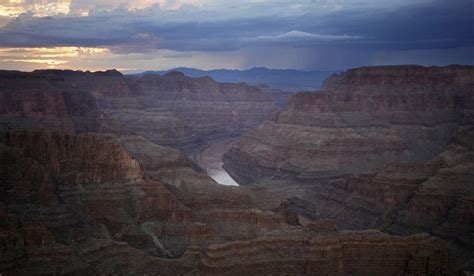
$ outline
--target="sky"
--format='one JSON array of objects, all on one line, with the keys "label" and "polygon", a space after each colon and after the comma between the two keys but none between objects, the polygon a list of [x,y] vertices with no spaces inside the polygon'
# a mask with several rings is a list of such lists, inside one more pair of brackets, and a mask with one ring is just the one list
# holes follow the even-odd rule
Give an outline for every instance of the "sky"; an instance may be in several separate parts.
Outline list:
[{"label": "sky", "polygon": [[0,0],[0,69],[31,71],[42,68],[65,68],[79,70],[102,70],[114,68],[126,72],[169,69],[177,67],[245,69],[253,67],[286,68],[305,70],[341,70],[360,66],[402,64],[438,65],[457,64],[474,64],[474,0],[246,0]]}]

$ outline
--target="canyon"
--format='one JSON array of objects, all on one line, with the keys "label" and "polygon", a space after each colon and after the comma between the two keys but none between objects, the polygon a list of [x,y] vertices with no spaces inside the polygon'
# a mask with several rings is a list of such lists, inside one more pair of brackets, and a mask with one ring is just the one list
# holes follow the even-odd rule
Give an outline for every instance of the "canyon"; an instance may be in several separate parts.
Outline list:
[{"label": "canyon", "polygon": [[474,211],[474,154],[474,68],[467,66],[430,67],[412,66],[391,66],[387,67],[367,67],[352,69],[326,79],[320,92],[302,92],[291,97],[288,107],[272,120],[268,120],[246,133],[224,156],[224,167],[239,183],[253,187],[269,188],[290,201],[292,209],[307,217],[314,219],[332,219],[343,229],[380,229],[388,233],[404,235],[425,232],[449,241],[451,247],[472,270],[474,243],[472,239]]},{"label": "canyon", "polygon": [[[192,78],[176,71],[163,75],[123,76],[119,71],[89,72],[62,70],[41,70],[32,72],[0,71],[0,274],[87,274],[231,275],[240,274],[351,275],[457,275],[472,252],[472,175],[473,69],[469,67],[428,68],[408,66],[354,69],[326,80],[321,92],[304,92],[291,97],[288,107],[274,99],[277,91],[245,84],[219,83],[208,77]],[[229,148],[223,158],[224,168],[241,186],[222,185],[208,175],[209,169],[221,167],[220,155]]]}]

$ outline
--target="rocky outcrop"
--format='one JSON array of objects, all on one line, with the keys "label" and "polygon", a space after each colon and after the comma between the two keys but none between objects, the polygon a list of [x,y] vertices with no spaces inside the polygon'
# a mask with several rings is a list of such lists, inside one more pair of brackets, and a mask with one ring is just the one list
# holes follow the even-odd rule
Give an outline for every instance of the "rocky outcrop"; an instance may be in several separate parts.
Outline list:
[{"label": "rocky outcrop", "polygon": [[25,73],[13,71],[2,71],[0,74],[0,126],[3,128],[12,128],[20,126],[25,127],[32,127],[38,125],[53,128],[59,128],[73,133],[74,129],[73,123],[67,112],[66,104],[63,96],[60,90],[49,82],[46,78],[29,73]]},{"label": "rocky outcrop", "polygon": [[334,218],[341,227],[356,229],[378,228],[391,232],[402,234],[429,232],[449,240],[471,253],[473,246],[471,236],[472,229],[473,189],[469,183],[473,183],[472,166],[474,68],[465,66],[431,67],[409,66],[390,67],[373,67],[354,69],[332,77],[325,81],[322,92],[303,92],[291,97],[289,106],[272,121],[267,121],[245,134],[224,157],[224,166],[240,183],[271,188],[280,195],[290,197],[294,208],[306,216],[317,218]]},{"label": "rocky outcrop", "polygon": [[2,147],[2,168],[1,172],[2,190],[1,200],[13,211],[22,214],[21,220],[37,219],[58,236],[60,241],[67,242],[77,232],[84,231],[94,236],[114,237],[118,240],[128,240],[133,243],[129,231],[135,231],[137,236],[148,237],[150,241],[143,246],[150,246],[151,238],[139,226],[144,222],[158,220],[182,220],[189,216],[189,212],[174,199],[173,195],[158,182],[144,179],[144,172],[139,163],[128,154],[123,147],[112,138],[104,135],[87,134],[75,135],[63,133],[38,131],[34,132],[16,131],[2,134],[0,140]]},{"label": "rocky outcrop", "polygon": [[95,96],[108,95],[115,91],[115,93],[130,94],[129,90],[121,74],[116,71],[112,71],[92,73],[76,71],[48,70],[41,70],[29,73],[14,71],[0,71],[0,97],[1,101],[0,114],[0,128],[5,129],[15,129],[48,128],[54,130],[66,131],[71,133],[100,132],[123,134],[131,132],[124,125],[112,119],[98,109]]},{"label": "rocky outcrop", "polygon": [[94,97],[109,96],[117,96],[122,97],[129,96],[134,92],[131,91],[122,74],[116,70],[98,71],[98,72],[63,70],[37,70],[33,72],[34,75],[43,76],[53,81],[59,81],[67,83],[78,90],[90,92]]}]

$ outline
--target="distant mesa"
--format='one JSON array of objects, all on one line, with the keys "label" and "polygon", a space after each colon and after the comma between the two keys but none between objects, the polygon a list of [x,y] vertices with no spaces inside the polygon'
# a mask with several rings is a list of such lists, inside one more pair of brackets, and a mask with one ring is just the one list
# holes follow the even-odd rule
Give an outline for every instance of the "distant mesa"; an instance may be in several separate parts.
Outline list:
[{"label": "distant mesa", "polygon": [[186,75],[182,72],[178,71],[170,71],[166,73],[162,76],[169,77],[174,77],[178,76],[181,77]]},{"label": "distant mesa", "polygon": [[318,90],[322,84],[323,80],[335,73],[339,73],[336,71],[319,71],[315,70],[311,71],[307,71],[288,69],[271,69],[263,67],[257,67],[246,70],[231,70],[227,69],[203,70],[191,68],[181,67],[163,71],[147,71],[137,74],[133,74],[140,76],[150,74],[165,75],[166,77],[170,73],[180,72],[187,76],[194,77],[203,77],[208,76],[219,82],[238,83],[246,83],[252,85],[265,85],[271,88],[290,92],[307,91],[311,91]]}]

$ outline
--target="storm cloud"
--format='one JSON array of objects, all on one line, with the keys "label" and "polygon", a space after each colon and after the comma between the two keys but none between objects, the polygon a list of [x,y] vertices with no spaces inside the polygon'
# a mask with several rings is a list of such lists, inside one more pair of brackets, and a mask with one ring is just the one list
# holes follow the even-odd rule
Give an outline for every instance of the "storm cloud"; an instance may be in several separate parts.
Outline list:
[{"label": "storm cloud", "polygon": [[[152,55],[164,50],[183,56],[222,56],[226,53],[237,61],[240,57],[239,65],[223,63],[220,67],[251,66],[272,66],[311,69],[331,69],[379,63],[383,56],[390,57],[390,63],[405,62],[431,64],[458,63],[472,64],[474,44],[474,1],[469,0],[439,1],[418,0],[382,1],[366,0],[344,1],[337,0],[295,1],[239,1],[235,3],[228,1],[162,1],[158,2],[148,1],[120,1],[114,5],[106,1],[78,1],[71,0],[69,12],[40,17],[31,11],[18,15],[0,29],[0,48],[63,47],[92,47],[105,48],[115,55]],[[415,53],[424,51],[430,52],[420,60]],[[282,62],[273,60],[279,56],[286,61],[286,67]],[[267,59],[260,54],[266,52]],[[340,63],[342,57],[347,61]]]}]

